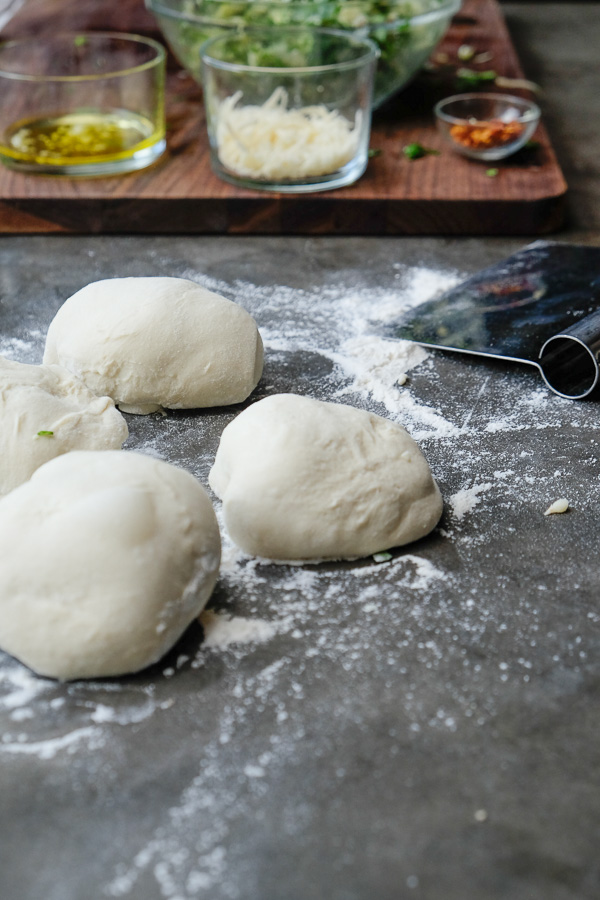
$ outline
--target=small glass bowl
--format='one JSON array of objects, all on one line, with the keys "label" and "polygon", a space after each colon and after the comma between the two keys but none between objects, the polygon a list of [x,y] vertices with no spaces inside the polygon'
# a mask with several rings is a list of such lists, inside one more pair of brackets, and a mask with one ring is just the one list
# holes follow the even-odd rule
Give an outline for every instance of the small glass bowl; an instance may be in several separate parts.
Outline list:
[{"label": "small glass bowl", "polygon": [[7,167],[26,173],[79,176],[111,175],[137,170],[154,162],[165,150],[165,109],[164,105],[165,49],[152,39],[129,34],[91,32],[55,35],[11,41],[0,45],[0,159]]},{"label": "small glass bowl", "polygon": [[363,174],[367,165],[371,115],[371,103],[377,48],[369,39],[336,30],[295,28],[249,29],[211,39],[201,47],[202,76],[212,168],[217,175],[227,181],[248,188],[295,193],[330,189],[351,184]]},{"label": "small glass bowl", "polygon": [[515,96],[491,93],[467,93],[449,97],[439,102],[434,109],[438,127],[445,139],[455,151],[465,156],[483,161],[496,161],[507,157],[523,147],[536,130],[541,115],[539,107],[531,101]]}]

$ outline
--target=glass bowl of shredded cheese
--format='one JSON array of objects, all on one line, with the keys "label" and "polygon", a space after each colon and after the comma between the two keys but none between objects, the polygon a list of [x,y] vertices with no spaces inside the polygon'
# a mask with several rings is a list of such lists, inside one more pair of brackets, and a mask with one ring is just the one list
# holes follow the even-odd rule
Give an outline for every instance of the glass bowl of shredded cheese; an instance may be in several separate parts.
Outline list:
[{"label": "glass bowl of shredded cheese", "polygon": [[[202,47],[202,76],[212,168],[221,178],[245,187],[295,193],[330,189],[351,184],[361,176],[367,166],[373,80],[378,48],[369,40],[329,29],[282,28],[275,35],[272,30],[250,29],[211,39]],[[265,60],[271,48],[270,65],[255,63],[255,47],[261,45],[261,58]]]},{"label": "glass bowl of shredded cheese", "polygon": [[[232,0],[146,0],[147,7],[153,12],[166,39],[178,59],[194,77],[200,80],[199,49],[206,40],[228,31],[259,27],[278,28],[292,26],[316,27],[350,31],[360,37],[368,37],[377,45],[380,53],[375,79],[373,102],[374,109],[406,85],[422,66],[445,34],[455,13],[460,9],[461,0]],[[267,65],[270,61],[270,56],[256,46],[256,64]]]},{"label": "glass bowl of shredded cheese", "polygon": [[519,150],[530,140],[536,129],[541,115],[539,107],[531,101],[520,97],[496,93],[468,93],[448,97],[437,104],[434,111],[436,116],[438,128],[455,151],[465,156],[483,161],[495,161],[505,158]]}]

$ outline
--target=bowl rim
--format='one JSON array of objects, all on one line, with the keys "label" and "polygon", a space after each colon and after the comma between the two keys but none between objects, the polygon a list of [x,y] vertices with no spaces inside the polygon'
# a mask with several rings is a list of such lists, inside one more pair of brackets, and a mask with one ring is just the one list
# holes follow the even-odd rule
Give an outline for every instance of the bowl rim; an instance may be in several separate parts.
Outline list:
[{"label": "bowl rim", "polygon": [[[370,23],[354,28],[343,29],[347,31],[359,31],[369,28],[374,28],[388,30],[407,23],[422,25],[447,15],[452,16],[461,9],[463,0],[440,0],[440,5],[426,11],[412,15],[402,15],[390,22],[376,23]],[[174,19],[178,19],[189,23],[196,22],[206,25],[209,20],[214,25],[220,25],[224,27],[239,27],[236,15],[228,19],[216,19],[210,16],[196,15],[187,11],[176,10],[163,4],[163,0],[145,0],[145,5],[152,13]],[[289,9],[293,6],[304,6],[310,9],[317,10],[318,6],[335,0],[320,0],[320,3],[309,0],[258,0],[260,4],[277,9]],[[254,4],[257,0],[236,0],[234,4],[249,7]],[[205,3],[223,4],[226,0],[201,0]],[[270,26],[262,26],[276,28],[285,27],[274,24]],[[182,0],[173,0],[174,3]],[[362,0],[353,0],[358,3]]]},{"label": "bowl rim", "polygon": [[491,100],[500,100],[514,105],[521,110],[520,116],[513,120],[521,124],[531,123],[540,119],[541,109],[534,101],[514,95],[498,92],[470,92],[450,96],[438,101],[434,107],[434,113],[437,118],[449,124],[461,124],[474,121],[479,122],[489,121],[489,117],[485,119],[474,116],[454,116],[444,111],[444,107],[454,102],[478,99]]},{"label": "bowl rim", "polygon": [[20,47],[39,46],[39,36],[18,38],[0,43],[0,78],[31,83],[75,83],[101,81],[113,78],[122,78],[164,65],[166,60],[166,51],[164,45],[150,37],[125,32],[85,31],[59,32],[43,41],[48,44],[55,42],[75,42],[79,39],[85,39],[86,44],[98,38],[125,41],[132,44],[144,45],[154,50],[154,56],[144,62],[124,68],[98,73],[65,75],[31,72],[27,73],[11,71],[2,61],[3,51]]},{"label": "bowl rim", "polygon": [[272,29],[265,27],[246,28],[236,33],[230,33],[214,36],[203,43],[199,49],[200,57],[203,64],[222,71],[273,74],[299,75],[306,74],[316,74],[321,72],[346,71],[361,67],[368,63],[373,63],[378,59],[380,52],[376,44],[367,37],[343,30],[302,26],[283,26],[277,28],[277,34],[300,34],[307,33],[312,36],[327,35],[340,37],[347,43],[353,43],[363,47],[365,51],[354,59],[339,62],[308,66],[262,66],[221,60],[210,55],[210,49],[213,45],[223,42],[271,33]]}]

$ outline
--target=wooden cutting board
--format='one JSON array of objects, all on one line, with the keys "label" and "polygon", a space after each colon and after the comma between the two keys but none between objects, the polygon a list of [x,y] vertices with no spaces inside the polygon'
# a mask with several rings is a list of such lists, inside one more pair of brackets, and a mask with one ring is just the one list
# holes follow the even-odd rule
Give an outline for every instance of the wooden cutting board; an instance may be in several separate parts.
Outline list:
[{"label": "wooden cutting board", "polygon": [[[370,146],[378,151],[361,180],[347,188],[305,195],[274,194],[237,188],[222,181],[211,172],[200,88],[172,60],[167,85],[168,153],[154,166],[136,174],[89,179],[23,175],[0,166],[0,233],[197,233],[414,235],[419,234],[544,234],[556,230],[562,223],[566,185],[543,123],[535,136],[540,146],[497,164],[498,176],[489,178],[486,165],[462,158],[443,146],[430,113],[436,98],[454,93],[458,47],[467,44],[493,55],[487,63],[468,64],[472,69],[492,69],[508,78],[524,76],[496,0],[466,0],[433,59],[434,68],[421,74],[411,85],[374,116]],[[4,29],[3,37],[56,33],[61,30],[105,29],[157,35],[157,27],[140,0],[31,0]],[[401,149],[412,141],[442,152],[410,162]]]}]

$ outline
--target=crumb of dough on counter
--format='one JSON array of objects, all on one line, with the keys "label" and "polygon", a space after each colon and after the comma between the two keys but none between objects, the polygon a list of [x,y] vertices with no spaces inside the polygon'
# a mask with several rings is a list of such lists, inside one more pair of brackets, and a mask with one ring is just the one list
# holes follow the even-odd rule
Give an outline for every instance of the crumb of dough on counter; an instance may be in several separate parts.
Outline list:
[{"label": "crumb of dough on counter", "polygon": [[552,503],[545,512],[544,515],[547,516],[555,514],[560,514],[564,513],[568,511],[570,507],[569,501],[565,498],[560,498]]}]

